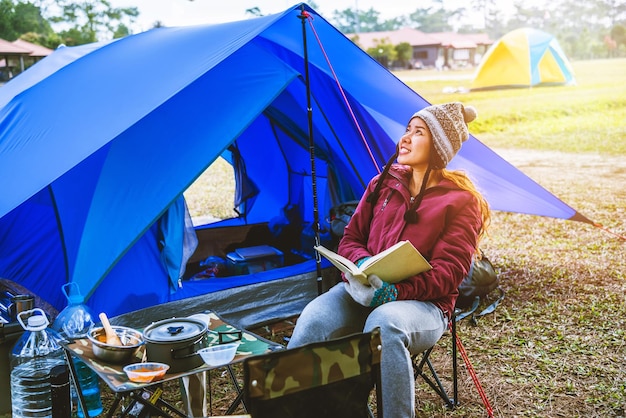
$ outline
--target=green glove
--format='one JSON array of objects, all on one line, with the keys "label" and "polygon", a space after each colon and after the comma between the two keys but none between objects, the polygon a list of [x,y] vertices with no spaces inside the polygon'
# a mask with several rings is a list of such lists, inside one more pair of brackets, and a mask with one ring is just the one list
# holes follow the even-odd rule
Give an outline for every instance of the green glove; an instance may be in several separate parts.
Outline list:
[{"label": "green glove", "polygon": [[361,266],[364,262],[370,258],[369,256],[365,256],[367,257],[363,257],[356,261],[356,263],[357,267],[361,267]]},{"label": "green glove", "polygon": [[371,301],[369,306],[376,307],[388,302],[391,302],[397,300],[398,292],[397,288],[394,284],[390,284],[383,281],[375,275],[368,276],[368,281],[374,286],[372,278],[380,282],[380,287],[376,289],[373,297]]}]

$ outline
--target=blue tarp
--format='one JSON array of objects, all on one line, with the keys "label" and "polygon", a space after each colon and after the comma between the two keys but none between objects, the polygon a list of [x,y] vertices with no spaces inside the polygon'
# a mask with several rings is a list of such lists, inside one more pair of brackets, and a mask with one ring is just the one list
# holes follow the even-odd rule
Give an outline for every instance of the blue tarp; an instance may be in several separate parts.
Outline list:
[{"label": "blue tarp", "polygon": [[[428,103],[306,5],[298,5],[278,14],[233,23],[156,29],[103,44],[60,49],[0,89],[0,221],[0,276],[20,283],[61,309],[65,301],[60,286],[69,281],[77,282],[94,311],[105,311],[111,316],[180,298],[159,259],[159,224],[167,210],[219,155],[234,161],[228,147],[235,142],[248,176],[259,192],[245,209],[245,216],[222,224],[267,223],[289,205],[297,205],[305,222],[313,221],[312,185],[301,7],[312,17],[305,21],[309,63],[312,123],[320,216],[324,216],[334,204],[359,197],[370,179],[392,153],[410,115]],[[589,221],[472,137],[463,147],[452,167],[466,170],[495,209],[568,219]],[[195,292],[185,288],[185,297]]]}]

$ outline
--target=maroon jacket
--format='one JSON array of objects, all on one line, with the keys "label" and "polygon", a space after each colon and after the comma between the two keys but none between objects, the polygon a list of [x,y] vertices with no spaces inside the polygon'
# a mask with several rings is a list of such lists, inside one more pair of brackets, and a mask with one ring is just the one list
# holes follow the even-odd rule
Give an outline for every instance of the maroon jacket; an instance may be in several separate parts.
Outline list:
[{"label": "maroon jacket", "polygon": [[379,176],[372,180],[345,230],[344,235],[339,245],[338,253],[355,262],[364,257],[379,253],[401,240],[410,240],[432,265],[432,270],[416,275],[396,284],[399,300],[417,300],[434,302],[449,318],[454,307],[458,293],[457,288],[468,272],[476,246],[477,236],[482,220],[478,203],[471,193],[461,189],[449,180],[443,180],[436,186],[427,189],[418,210],[418,221],[414,224],[407,224],[404,220],[404,214],[410,204],[410,194],[408,186],[411,173],[410,167],[394,163],[385,179],[377,202],[374,207],[364,199],[372,193]]}]

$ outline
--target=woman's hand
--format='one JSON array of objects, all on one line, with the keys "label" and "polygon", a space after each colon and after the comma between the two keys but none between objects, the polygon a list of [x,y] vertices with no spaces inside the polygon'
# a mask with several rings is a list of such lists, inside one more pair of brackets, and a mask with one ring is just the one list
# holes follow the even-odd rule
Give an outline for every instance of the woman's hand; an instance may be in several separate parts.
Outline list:
[{"label": "woman's hand", "polygon": [[344,282],[346,290],[351,296],[355,302],[367,307],[376,307],[386,303],[397,299],[397,290],[395,285],[383,282],[377,275],[369,275],[368,278],[369,285],[362,284],[359,280],[354,278],[351,274],[347,273],[345,275],[347,282]]},{"label": "woman's hand", "polygon": [[[376,289],[373,285],[366,285],[362,284],[359,280],[353,277],[350,273],[346,273],[344,277],[348,280],[345,283],[345,287],[347,291],[352,297],[354,301],[364,306],[369,307],[372,300],[374,296]],[[370,277],[376,278],[381,283],[383,282],[376,276],[372,275]],[[383,285],[379,284],[378,289]],[[379,283],[375,281],[375,285]],[[368,279],[369,282],[369,276]]]}]

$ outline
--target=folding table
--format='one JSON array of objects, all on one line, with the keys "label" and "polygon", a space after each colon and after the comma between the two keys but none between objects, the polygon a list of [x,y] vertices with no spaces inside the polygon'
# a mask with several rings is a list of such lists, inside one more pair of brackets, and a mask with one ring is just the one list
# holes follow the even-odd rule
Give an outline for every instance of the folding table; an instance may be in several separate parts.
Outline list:
[{"label": "folding table", "polygon": [[[237,382],[231,366],[236,363],[241,362],[247,357],[285,348],[281,345],[271,341],[246,330],[241,330],[226,322],[213,311],[204,311],[210,319],[207,335],[207,345],[230,341],[233,335],[241,333],[241,341],[234,359],[227,365],[215,367],[204,364],[190,370],[166,374],[162,379],[148,383],[140,383],[130,382],[122,368],[127,364],[115,364],[106,362],[95,357],[93,353],[91,341],[86,338],[63,343],[71,377],[76,386],[77,379],[76,372],[71,356],[79,358],[103,380],[115,394],[115,399],[113,404],[106,413],[106,417],[112,417],[124,398],[132,399],[131,405],[138,402],[154,412],[169,417],[187,417],[186,412],[181,411],[163,399],[159,395],[160,387],[163,382],[177,379],[221,367],[227,367],[234,385],[237,391],[237,396],[226,413],[231,414],[242,400],[242,391]],[[143,345],[135,356],[128,364],[141,362],[146,354]],[[78,399],[83,411],[87,411],[82,394],[78,389]],[[145,388],[153,395],[147,399],[141,396]],[[130,405],[122,412],[122,416],[126,416],[130,409]]]}]

